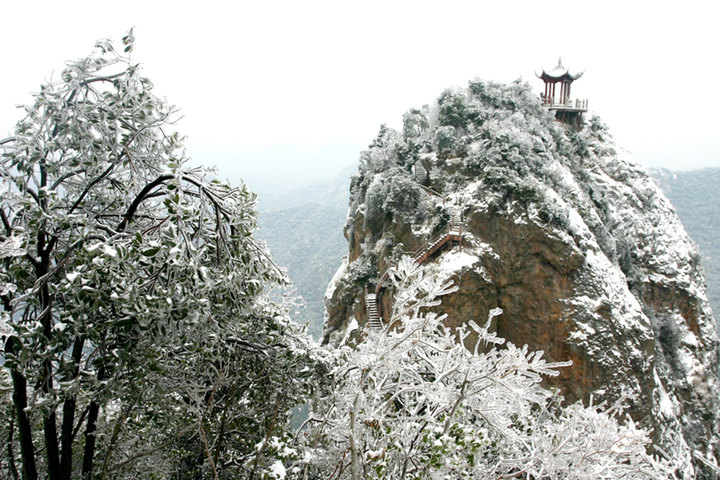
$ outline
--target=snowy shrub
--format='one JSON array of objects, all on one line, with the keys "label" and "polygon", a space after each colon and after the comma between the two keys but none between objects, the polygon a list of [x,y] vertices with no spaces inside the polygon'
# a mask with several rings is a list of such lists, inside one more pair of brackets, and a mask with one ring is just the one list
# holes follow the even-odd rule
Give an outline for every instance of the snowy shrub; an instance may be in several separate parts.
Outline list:
[{"label": "snowy shrub", "polygon": [[441,296],[457,290],[451,283],[423,275],[423,268],[406,256],[390,276],[395,288],[395,301],[388,325],[381,331],[367,331],[365,340],[354,349],[343,347],[332,352],[334,388],[316,401],[300,437],[306,456],[296,464],[299,478],[375,479],[486,478],[555,478],[578,479],[603,478],[672,478],[671,466],[648,455],[649,433],[630,423],[622,425],[613,411],[579,404],[560,409],[551,393],[539,387],[543,376],[556,374],[566,363],[547,363],[540,353],[507,344],[487,329],[500,310],[492,311],[485,327],[471,321],[454,331],[443,326],[443,317],[427,310],[439,304]]},{"label": "snowy shrub", "polygon": [[366,224],[375,230],[386,221],[393,219],[398,219],[407,223],[411,223],[420,219],[426,214],[422,205],[425,194],[417,182],[404,171],[399,169],[393,169],[388,172],[386,176],[376,176],[368,189],[365,199],[366,207]]},{"label": "snowy shrub", "polygon": [[467,126],[470,120],[467,112],[465,94],[462,92],[448,89],[441,94],[437,101],[439,108],[439,117],[438,115],[439,126],[451,126],[457,128],[463,128]]},{"label": "snowy shrub", "polygon": [[367,170],[368,155],[367,152],[362,152],[360,158],[360,164],[361,172],[353,174],[350,179],[350,202],[357,204],[360,198],[365,195],[366,192],[371,180],[371,175],[367,175],[361,170]]},{"label": "snowy shrub", "polygon": [[413,139],[421,136],[429,127],[429,110],[426,104],[422,109],[411,109],[403,115],[403,135],[405,139]]},{"label": "snowy shrub", "polygon": [[368,188],[365,197],[365,223],[372,231],[377,231],[391,213],[387,211],[384,204],[388,190],[387,185],[388,179],[383,176],[376,176]]},{"label": "snowy shrub", "polygon": [[603,141],[608,140],[599,136],[603,134],[608,135],[608,128],[606,124],[602,120],[599,116],[593,114],[587,123],[587,128],[596,135]]},{"label": "snowy shrub", "polygon": [[464,175],[473,177],[477,176],[481,174],[488,163],[486,157],[484,153],[472,153],[463,159],[462,172]]},{"label": "snowy shrub", "polygon": [[447,125],[436,128],[433,144],[439,157],[445,157],[452,156],[458,152],[462,145],[462,142],[455,127]]},{"label": "snowy shrub", "polygon": [[502,107],[504,95],[504,86],[494,82],[485,82],[480,80],[470,81],[468,89],[471,94],[477,98],[488,107],[495,109]]},{"label": "snowy shrub", "polygon": [[517,173],[512,170],[495,167],[490,167],[485,170],[485,175],[483,179],[484,184],[502,195],[504,199],[516,200],[525,205],[532,203],[536,203],[542,200],[541,186],[536,180],[531,177],[525,178],[520,177]]},{"label": "snowy shrub", "polygon": [[406,147],[401,134],[383,124],[376,138],[371,142],[369,150],[361,153],[360,164],[360,172],[364,174],[371,173],[378,173],[383,172],[399,163],[397,158],[398,146],[402,145]]},{"label": "snowy shrub", "polygon": [[417,155],[420,149],[420,145],[415,143],[399,140],[394,146],[393,151],[395,162],[396,165],[400,167],[405,171],[409,173],[413,173],[413,167],[417,159]]},{"label": "snowy shrub", "polygon": [[424,192],[417,182],[412,178],[401,176],[394,176],[391,181],[387,183],[386,196],[383,205],[384,209],[392,212],[406,223],[413,223],[423,218],[425,214],[425,209],[423,204],[423,200],[425,196]]},{"label": "snowy shrub", "polygon": [[369,253],[363,252],[364,253],[348,266],[348,279],[353,282],[360,285],[365,285],[372,279],[377,278],[378,273],[377,264],[377,258]]}]

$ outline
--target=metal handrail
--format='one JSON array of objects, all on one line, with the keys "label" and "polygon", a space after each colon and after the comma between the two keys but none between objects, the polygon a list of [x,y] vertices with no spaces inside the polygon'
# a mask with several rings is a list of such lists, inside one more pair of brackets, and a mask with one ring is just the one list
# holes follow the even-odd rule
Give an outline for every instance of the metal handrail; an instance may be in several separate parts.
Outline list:
[{"label": "metal handrail", "polygon": [[[427,257],[421,261],[420,259],[436,245],[446,238],[451,241],[454,232],[452,227],[456,226],[451,217],[451,219],[446,230],[436,235],[422,244],[420,247],[411,252],[403,251],[402,253],[410,256],[418,263],[422,263]],[[388,266],[381,272],[376,289],[376,293],[381,289],[383,284],[388,279],[390,268],[397,268],[399,262],[395,261],[392,266]],[[460,225],[458,232],[458,234],[461,238],[463,234],[462,227],[462,222],[458,222]]]}]

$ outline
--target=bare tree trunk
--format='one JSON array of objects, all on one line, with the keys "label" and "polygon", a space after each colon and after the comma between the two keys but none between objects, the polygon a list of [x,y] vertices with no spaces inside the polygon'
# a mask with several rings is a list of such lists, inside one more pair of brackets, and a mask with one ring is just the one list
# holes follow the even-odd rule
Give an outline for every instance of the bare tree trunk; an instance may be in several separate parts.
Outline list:
[{"label": "bare tree trunk", "polygon": [[[30,423],[26,412],[27,404],[27,382],[24,376],[13,366],[11,369],[11,375],[13,383],[13,401],[16,411],[21,450],[23,477],[27,480],[37,480],[37,475],[34,447],[32,441],[32,432]],[[5,349],[6,354],[13,356],[16,354],[14,346],[14,337],[9,337],[6,342]]]},{"label": "bare tree trunk", "polygon": [[[51,412],[45,415],[43,419],[43,426],[45,441],[48,475],[50,480],[61,480],[59,449],[57,434],[57,425],[56,412],[54,408]],[[43,326],[43,335],[48,344],[51,338],[53,322],[52,307],[52,298],[46,282],[40,289],[39,297],[42,310],[40,315],[37,319]],[[53,387],[53,367],[50,359],[46,358],[42,363],[42,369],[40,379],[40,388],[45,395],[49,395]],[[44,242],[43,235],[38,242],[38,249],[42,256],[42,261],[35,265],[36,273],[38,280],[48,273],[49,257],[48,253],[42,249]]]},{"label": "bare tree trunk", "polygon": [[15,418],[11,416],[8,436],[7,447],[7,451],[9,468],[15,480],[19,480],[20,477],[15,462],[13,446],[13,440],[15,424]]},{"label": "bare tree trunk", "polygon": [[[70,480],[72,476],[73,440],[73,433],[74,421],[76,410],[76,397],[72,396],[64,401],[63,410],[63,420],[61,432],[61,449],[62,447],[60,466],[60,476],[62,480]],[[73,347],[72,358],[75,365],[72,375],[72,379],[76,378],[79,373],[79,367],[84,341],[81,337],[76,337]]]},{"label": "bare tree trunk", "polygon": [[[92,474],[96,442],[96,426],[100,405],[95,399],[90,402],[88,418],[85,431],[85,447],[83,457],[82,478],[88,480],[92,478]],[[105,367],[100,367],[98,374],[98,381],[104,380],[105,376]]]},{"label": "bare tree trunk", "polygon": [[60,472],[59,449],[57,435],[57,424],[55,411],[54,410],[43,419],[46,451],[46,456],[48,464],[48,475],[50,480],[61,480]]},{"label": "bare tree trunk", "polygon": [[91,401],[85,433],[85,445],[83,458],[82,477],[83,478],[88,480],[92,478],[92,471],[94,459],[96,438],[95,436],[96,428],[96,424],[99,412],[99,404],[95,401]]}]

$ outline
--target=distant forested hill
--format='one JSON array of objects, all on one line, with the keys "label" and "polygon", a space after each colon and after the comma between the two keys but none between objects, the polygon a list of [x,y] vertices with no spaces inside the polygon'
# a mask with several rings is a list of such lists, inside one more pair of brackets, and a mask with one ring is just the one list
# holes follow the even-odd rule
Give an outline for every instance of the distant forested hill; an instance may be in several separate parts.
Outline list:
[{"label": "distant forested hill", "polygon": [[716,320],[720,314],[720,168],[709,168],[700,170],[686,171],[654,170],[651,173],[674,206],[677,214],[691,237],[698,245],[700,249],[708,286],[708,294]]},{"label": "distant forested hill", "polygon": [[334,182],[322,183],[295,190],[279,196],[264,196],[259,199],[259,219],[260,229],[256,236],[266,241],[276,263],[288,269],[288,273],[298,294],[304,299],[306,304],[293,319],[300,323],[308,323],[310,332],[316,340],[321,337],[324,309],[324,293],[347,250],[347,243],[343,235],[343,228],[347,213],[349,190],[349,177],[356,169],[355,165],[343,172]]}]

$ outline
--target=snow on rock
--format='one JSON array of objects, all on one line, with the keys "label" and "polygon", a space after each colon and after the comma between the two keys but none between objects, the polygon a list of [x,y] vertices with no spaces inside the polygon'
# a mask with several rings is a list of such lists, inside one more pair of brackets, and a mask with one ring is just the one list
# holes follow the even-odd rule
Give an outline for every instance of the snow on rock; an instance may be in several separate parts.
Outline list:
[{"label": "snow on rock", "polygon": [[452,274],[464,268],[469,268],[479,261],[479,256],[471,254],[466,251],[458,250],[454,250],[445,255],[438,263],[442,272],[446,274]]},{"label": "snow on rock", "polygon": [[348,264],[347,257],[343,257],[342,263],[334,275],[329,284],[326,290],[325,297],[326,301],[332,298],[339,280],[346,275]]}]

